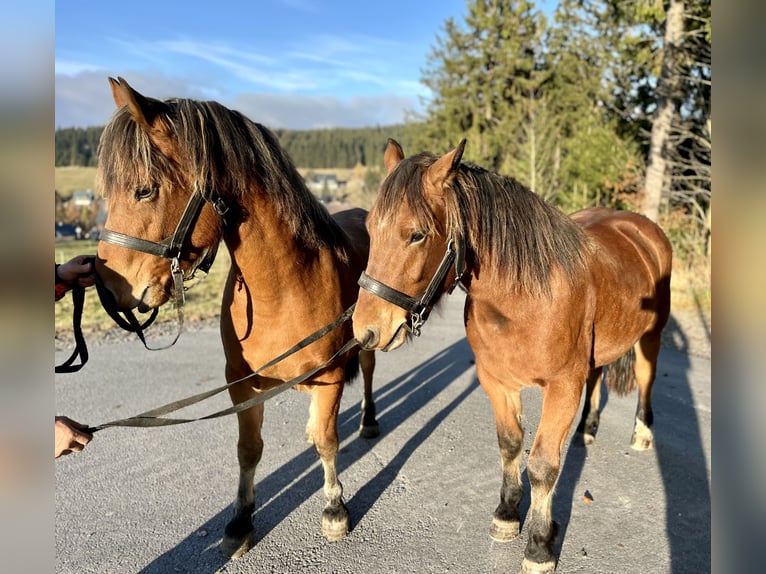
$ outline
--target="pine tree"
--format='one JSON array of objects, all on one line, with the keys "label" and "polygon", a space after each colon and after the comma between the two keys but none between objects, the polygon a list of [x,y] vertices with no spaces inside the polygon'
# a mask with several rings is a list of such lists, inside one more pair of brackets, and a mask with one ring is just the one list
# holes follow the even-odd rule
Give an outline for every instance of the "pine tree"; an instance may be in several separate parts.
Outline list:
[{"label": "pine tree", "polygon": [[618,0],[589,0],[586,4],[606,6],[602,32],[611,38],[611,50],[615,57],[611,73],[615,83],[615,98],[612,110],[618,120],[621,133],[630,135],[641,144],[648,166],[643,184],[645,199],[643,209],[650,217],[661,219],[668,210],[681,208],[696,231],[677,243],[685,250],[694,250],[708,241],[710,232],[711,166],[711,58],[712,48],[710,0],[637,0],[633,2]]},{"label": "pine tree", "polygon": [[432,92],[432,98],[427,106],[425,127],[417,146],[441,152],[465,137],[470,141],[465,156],[489,169],[501,171],[513,166],[513,155],[525,138],[523,127],[534,115],[534,101],[539,97],[541,79],[537,73],[545,20],[530,1],[477,0],[469,3],[464,25],[460,25],[451,18],[446,21],[443,32],[428,58],[429,68],[424,71],[423,82]]},{"label": "pine tree", "polygon": [[554,168],[549,186],[554,190],[556,200],[562,208],[568,211],[592,205],[621,206],[620,192],[633,183],[642,165],[640,154],[631,137],[620,137],[616,118],[610,112],[614,99],[614,86],[611,72],[613,65],[610,34],[604,34],[603,25],[606,20],[605,8],[594,3],[587,4],[579,0],[562,0],[554,16],[555,26],[551,27],[546,37],[546,67],[551,77],[546,89],[549,112],[556,123],[551,135],[554,140]]}]

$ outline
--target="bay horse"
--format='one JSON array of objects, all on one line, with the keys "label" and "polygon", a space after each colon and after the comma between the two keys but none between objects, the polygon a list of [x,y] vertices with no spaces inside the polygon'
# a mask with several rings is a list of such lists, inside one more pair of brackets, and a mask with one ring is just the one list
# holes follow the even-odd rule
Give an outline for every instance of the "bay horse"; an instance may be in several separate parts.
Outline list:
[{"label": "bay horse", "polygon": [[[172,273],[187,275],[223,241],[231,254],[231,266],[222,296],[220,329],[226,361],[225,374],[228,383],[242,379],[311,333],[331,323],[357,300],[356,282],[366,263],[370,241],[364,227],[366,211],[354,207],[331,215],[309,191],[296,168],[271,130],[216,102],[187,99],[160,100],[143,96],[122,79],[109,78],[116,111],[105,127],[99,145],[97,182],[108,201],[108,217],[97,250],[96,273],[118,310],[152,311],[167,302],[179,290]],[[328,540],[340,540],[349,530],[349,518],[336,468],[338,441],[337,419],[345,381],[354,376],[361,365],[365,385],[360,435],[370,438],[378,435],[372,391],[374,352],[349,350],[296,388],[311,394],[306,437],[315,446],[323,467],[326,504],[322,514],[322,533]],[[238,440],[239,484],[231,518],[219,547],[225,555],[236,558],[253,547],[254,475],[264,449],[261,434],[265,405],[261,404],[238,413]],[[261,373],[229,387],[231,401],[236,405],[324,363],[353,336],[349,320],[328,334]],[[188,237],[177,241],[179,250],[171,264],[154,252],[169,245],[167,239],[181,219],[189,223]]]},{"label": "bay horse", "polygon": [[433,305],[460,282],[466,292],[464,319],[467,337],[474,354],[478,379],[493,407],[502,467],[502,487],[490,530],[491,539],[503,542],[513,540],[520,532],[519,506],[522,495],[520,463],[523,446],[521,388],[533,385],[542,389],[542,417],[526,464],[532,495],[522,572],[547,573],[555,571],[556,559],[551,547],[558,528],[552,518],[553,491],[559,475],[562,451],[586,385],[586,401],[579,430],[594,438],[598,423],[599,391],[604,368],[607,364],[607,383],[626,393],[636,382],[640,391],[631,446],[639,450],[653,447],[651,394],[663,330],[670,311],[671,245],[660,227],[639,214],[598,207],[581,210],[568,217],[515,180],[461,161],[466,140],[441,157],[427,152],[407,158],[398,143],[389,139],[384,158],[387,175],[366,221],[372,247],[353,316],[354,335],[366,349],[394,350],[419,331]]}]

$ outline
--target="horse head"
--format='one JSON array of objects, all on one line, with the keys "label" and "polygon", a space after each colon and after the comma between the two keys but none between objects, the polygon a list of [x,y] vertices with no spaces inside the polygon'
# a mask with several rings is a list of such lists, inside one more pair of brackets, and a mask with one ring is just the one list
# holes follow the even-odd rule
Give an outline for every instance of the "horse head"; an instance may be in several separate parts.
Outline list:
[{"label": "horse head", "polygon": [[367,349],[392,350],[402,345],[410,333],[419,335],[419,328],[440,296],[456,284],[462,274],[463,259],[462,234],[454,225],[454,198],[451,186],[459,167],[465,144],[464,139],[457,148],[440,157],[424,153],[405,159],[401,146],[393,140],[389,140],[384,157],[387,175],[366,222],[370,238],[370,250],[367,268],[359,282],[361,287],[353,318],[355,338]]},{"label": "horse head", "polygon": [[[189,277],[197,266],[217,248],[222,233],[220,218],[211,204],[202,200],[202,191],[207,191],[208,182],[200,181],[199,168],[192,164],[194,156],[179,139],[176,118],[178,102],[172,100],[162,101],[144,96],[129,86],[126,80],[109,78],[117,110],[105,128],[99,144],[98,184],[107,199],[108,215],[97,252],[96,271],[101,283],[110,292],[117,310],[139,309],[142,313],[164,304],[179,287],[180,280],[174,281],[172,266],[178,277]],[[200,197],[193,202],[196,193]]]}]

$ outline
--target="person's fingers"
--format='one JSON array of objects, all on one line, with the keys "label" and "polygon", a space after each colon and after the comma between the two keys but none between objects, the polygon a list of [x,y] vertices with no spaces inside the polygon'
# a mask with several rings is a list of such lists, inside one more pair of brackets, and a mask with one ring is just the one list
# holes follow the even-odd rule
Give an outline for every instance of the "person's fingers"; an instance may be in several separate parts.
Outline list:
[{"label": "person's fingers", "polygon": [[89,276],[80,276],[77,280],[78,285],[82,287],[87,287],[91,286],[95,284],[95,278],[91,275],[87,275]]},{"label": "person's fingers", "polygon": [[75,442],[81,444],[83,447],[89,443],[93,436],[88,434],[79,432],[75,432],[73,438],[73,443]]}]

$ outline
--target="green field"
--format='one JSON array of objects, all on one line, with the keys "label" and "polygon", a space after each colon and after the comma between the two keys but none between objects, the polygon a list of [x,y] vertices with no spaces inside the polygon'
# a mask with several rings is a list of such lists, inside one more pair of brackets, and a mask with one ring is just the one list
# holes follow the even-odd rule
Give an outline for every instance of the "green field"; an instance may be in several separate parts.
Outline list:
[{"label": "green field", "polygon": [[73,191],[90,189],[96,192],[95,183],[96,167],[90,167],[70,166],[72,167],[56,167],[54,176],[55,180],[55,189],[64,197],[69,197]]},{"label": "green field", "polygon": [[[189,321],[199,320],[218,316],[220,312],[220,301],[230,262],[229,254],[225,246],[221,246],[214,264],[207,277],[187,291],[184,312],[185,319]],[[95,288],[91,287],[86,292],[82,321],[83,332],[93,332],[102,330],[115,326],[114,322],[102,308]],[[90,241],[68,241],[55,243],[55,263],[62,263],[79,254],[95,254],[97,243]],[[73,309],[71,296],[67,294],[64,298],[55,304],[55,326],[57,332],[71,330]],[[176,316],[171,303],[161,309],[157,321],[176,321]]]}]

